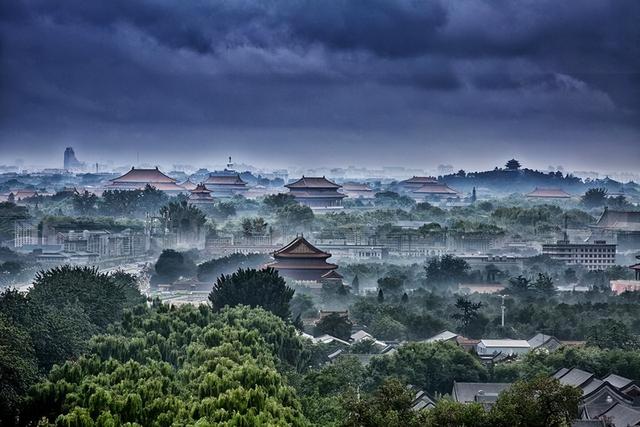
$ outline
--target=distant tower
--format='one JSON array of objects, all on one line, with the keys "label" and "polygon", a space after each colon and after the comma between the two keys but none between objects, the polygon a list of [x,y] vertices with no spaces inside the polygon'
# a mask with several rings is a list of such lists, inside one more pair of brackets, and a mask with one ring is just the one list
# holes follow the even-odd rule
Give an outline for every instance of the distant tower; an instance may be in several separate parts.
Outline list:
[{"label": "distant tower", "polygon": [[474,185],[472,192],[471,199],[471,203],[475,203],[477,199],[476,188]]},{"label": "distant tower", "polygon": [[68,169],[67,170],[80,168],[82,167],[82,163],[76,158],[74,151],[72,147],[67,147],[64,152],[64,169]]},{"label": "distant tower", "polygon": [[226,166],[227,169],[229,170],[233,170],[234,164],[232,163],[232,159],[230,155],[228,158],[228,162]]}]

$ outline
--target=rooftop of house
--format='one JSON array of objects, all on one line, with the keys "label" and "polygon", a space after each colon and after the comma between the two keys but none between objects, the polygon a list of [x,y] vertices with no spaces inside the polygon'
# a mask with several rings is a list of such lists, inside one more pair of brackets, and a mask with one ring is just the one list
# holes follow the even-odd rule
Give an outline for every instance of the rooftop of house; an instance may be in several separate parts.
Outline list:
[{"label": "rooftop of house", "polygon": [[526,194],[526,197],[535,198],[571,198],[571,195],[559,188],[540,188],[536,187],[534,190]]},{"label": "rooftop of house", "polygon": [[445,184],[441,184],[436,182],[437,183],[430,183],[426,184],[412,192],[418,194],[442,194],[455,195],[459,193]]},{"label": "rooftop of house", "polygon": [[636,232],[640,231],[640,211],[618,211],[605,208],[605,209],[598,221],[593,227],[600,228],[623,231],[631,231]]},{"label": "rooftop of house", "polygon": [[438,183],[437,179],[434,177],[414,176],[411,178],[407,179],[400,182],[402,184],[434,184]]},{"label": "rooftop of house", "polygon": [[638,426],[640,423],[640,410],[618,403],[602,414],[601,413],[601,418],[605,418],[609,420],[610,424],[615,427],[627,427]]},{"label": "rooftop of house", "polygon": [[594,374],[582,370],[577,368],[568,369],[562,368],[555,373],[554,373],[553,377],[557,379],[564,385],[569,385],[579,387],[583,385],[589,381],[594,378]]},{"label": "rooftop of house", "polygon": [[561,346],[561,342],[551,335],[547,334],[538,333],[530,339],[529,338],[528,342],[532,349],[534,349],[544,345],[548,346],[551,345],[554,349]]},{"label": "rooftop of house", "polygon": [[327,259],[332,255],[319,249],[310,243],[301,235],[296,238],[286,245],[273,253],[274,258],[322,258]]},{"label": "rooftop of house", "polygon": [[344,191],[358,191],[373,192],[373,190],[366,184],[354,182],[346,182],[342,184],[342,186]]},{"label": "rooftop of house", "polygon": [[446,341],[454,339],[458,337],[458,333],[457,335],[456,333],[446,330],[442,332],[425,340],[425,342],[429,343],[433,342]]},{"label": "rooftop of house", "polygon": [[530,344],[526,340],[506,339],[483,339],[479,341],[483,345],[488,348],[493,347],[525,348],[529,348]]},{"label": "rooftop of house", "polygon": [[512,383],[485,383],[463,382],[458,382],[454,381],[452,392],[452,396],[454,400],[461,403],[482,402],[486,403],[487,399],[495,401],[500,393],[508,388]]},{"label": "rooftop of house", "polygon": [[235,174],[233,175],[210,175],[205,182],[205,184],[210,185],[231,185],[246,186],[247,183],[243,180],[241,178],[239,174]]},{"label": "rooftop of house", "polygon": [[292,183],[285,185],[286,188],[293,189],[302,189],[306,188],[321,189],[336,189],[341,188],[341,186],[329,180],[323,176],[321,177],[306,177],[303,175],[300,179]]},{"label": "rooftop of house", "polygon": [[157,167],[153,169],[137,169],[133,166],[130,171],[119,177],[112,179],[111,182],[116,183],[175,183],[176,180],[162,173]]}]

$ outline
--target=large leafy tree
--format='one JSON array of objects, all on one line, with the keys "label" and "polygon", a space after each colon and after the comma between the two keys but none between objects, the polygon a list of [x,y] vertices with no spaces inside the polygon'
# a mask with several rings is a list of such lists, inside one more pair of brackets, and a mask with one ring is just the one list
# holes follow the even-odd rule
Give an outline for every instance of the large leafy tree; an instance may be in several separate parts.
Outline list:
[{"label": "large leafy tree", "polygon": [[464,259],[448,254],[439,258],[437,257],[430,259],[425,267],[426,279],[428,284],[432,286],[437,286],[457,284],[467,278],[467,273],[470,268],[467,262]]},{"label": "large leafy tree", "polygon": [[197,276],[200,281],[213,281],[219,276],[223,274],[231,274],[239,268],[255,268],[267,261],[268,256],[261,254],[247,254],[249,255],[237,253],[219,258],[209,260],[202,263],[197,266]]},{"label": "large leafy tree", "polygon": [[608,318],[600,321],[595,326],[591,328],[588,338],[588,344],[604,349],[625,349],[632,350],[640,348],[640,340],[637,335],[633,334],[625,323],[612,319]]},{"label": "large leafy tree", "polygon": [[456,345],[444,342],[434,343],[411,342],[398,348],[394,354],[379,358],[373,358],[369,365],[373,380],[378,381],[390,376],[398,377],[407,383],[418,386],[430,393],[450,393],[454,381],[480,382],[488,380],[488,371],[475,357]]},{"label": "large leafy tree", "polygon": [[89,215],[95,213],[96,209],[98,198],[95,194],[90,193],[86,190],[82,193],[73,195],[72,200],[73,206],[76,213],[80,215]]},{"label": "large leafy tree", "polygon": [[152,281],[157,282],[163,281],[172,282],[181,277],[191,277],[196,273],[197,267],[187,252],[180,252],[170,249],[165,249],[160,255],[155,265],[156,276]]},{"label": "large leafy tree", "polygon": [[[82,310],[88,315],[91,322],[101,328],[105,328],[109,324],[120,318],[127,300],[126,288],[136,287],[135,278],[129,276],[128,280],[113,280],[109,275],[98,272],[97,267],[74,267],[66,265],[37,273],[33,283],[33,287],[28,296],[50,307],[63,308],[68,304],[78,302]],[[135,297],[139,299],[139,294]]]},{"label": "large leafy tree", "polygon": [[345,340],[349,340],[351,333],[352,324],[348,317],[337,313],[332,313],[319,320],[314,331],[316,335],[327,334]]},{"label": "large leafy tree", "polygon": [[452,316],[459,324],[460,329],[464,334],[468,334],[473,323],[476,322],[479,316],[479,311],[482,306],[482,302],[475,302],[463,297],[459,297],[456,301],[455,306],[456,312]]},{"label": "large leafy tree", "polygon": [[128,315],[120,326],[114,327],[114,334],[94,337],[87,355],[53,369],[47,380],[33,388],[23,412],[23,421],[35,421],[44,418],[59,425],[122,425],[126,424],[167,426],[174,425],[309,425],[301,413],[300,404],[292,388],[288,386],[276,369],[278,358],[284,363],[303,356],[303,348],[294,328],[264,310],[236,307],[215,314],[206,308],[185,307],[173,309],[157,303],[152,309],[142,308]]},{"label": "large leafy tree", "polygon": [[133,214],[136,208],[141,192],[138,190],[107,190],[102,193],[102,207],[106,213],[119,216],[127,216]]},{"label": "large leafy tree", "polygon": [[287,319],[291,316],[289,304],[295,291],[287,286],[285,281],[272,267],[263,270],[249,269],[241,269],[230,275],[223,275],[218,278],[209,296],[209,300],[214,310],[220,310],[226,306],[246,305],[252,307],[261,307],[273,313],[283,319]]},{"label": "large leafy tree", "polygon": [[363,426],[380,427],[416,427],[424,425],[424,413],[413,411],[411,407],[414,395],[404,384],[396,379],[388,379],[367,399],[360,399],[356,393],[351,393],[344,402],[348,415],[343,425],[357,427]]},{"label": "large leafy tree", "polygon": [[0,314],[0,425],[16,425],[17,410],[29,386],[35,382],[38,377],[37,361],[35,357],[35,352],[28,332],[7,319],[4,315]]},{"label": "large leafy tree", "polygon": [[571,425],[572,420],[576,419],[578,414],[578,404],[582,396],[582,391],[576,387],[561,384],[557,379],[546,376],[540,376],[528,382],[518,381],[502,393],[491,410],[492,425],[503,427],[558,427]]},{"label": "large leafy tree", "polygon": [[206,222],[206,216],[201,210],[194,206],[189,204],[186,200],[179,202],[171,202],[161,208],[159,212],[165,228],[170,231],[179,234],[196,236],[200,231]]},{"label": "large leafy tree", "polygon": [[308,228],[314,219],[313,211],[307,206],[294,203],[296,204],[289,204],[277,209],[276,214],[279,223],[284,227],[290,227],[296,229]]}]

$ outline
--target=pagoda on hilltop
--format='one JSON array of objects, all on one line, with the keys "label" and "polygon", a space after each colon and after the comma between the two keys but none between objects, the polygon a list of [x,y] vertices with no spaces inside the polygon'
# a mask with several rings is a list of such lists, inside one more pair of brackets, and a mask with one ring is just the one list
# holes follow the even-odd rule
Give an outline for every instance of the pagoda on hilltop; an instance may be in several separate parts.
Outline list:
[{"label": "pagoda on hilltop", "polygon": [[181,193],[184,189],[176,183],[176,179],[170,177],[161,172],[156,166],[154,169],[137,169],[133,166],[130,171],[119,177],[111,180],[109,184],[104,188],[107,190],[142,190],[148,185],[162,191],[175,194]]},{"label": "pagoda on hilltop", "polygon": [[197,206],[210,205],[214,203],[214,199],[211,195],[211,191],[207,189],[203,183],[199,183],[195,189],[191,190],[188,203]]},{"label": "pagoda on hilltop", "polygon": [[348,196],[337,191],[341,186],[323,177],[306,177],[303,175],[299,180],[284,186],[289,189],[290,193],[294,197],[296,201],[313,209],[342,209],[342,199]]},{"label": "pagoda on hilltop", "polygon": [[337,264],[328,263],[327,260],[332,255],[317,248],[310,243],[302,236],[298,236],[287,245],[271,254],[275,260],[265,266],[273,268],[280,273],[283,277],[301,281],[315,281],[320,282],[328,278],[336,278],[335,274],[330,274],[338,268]]}]

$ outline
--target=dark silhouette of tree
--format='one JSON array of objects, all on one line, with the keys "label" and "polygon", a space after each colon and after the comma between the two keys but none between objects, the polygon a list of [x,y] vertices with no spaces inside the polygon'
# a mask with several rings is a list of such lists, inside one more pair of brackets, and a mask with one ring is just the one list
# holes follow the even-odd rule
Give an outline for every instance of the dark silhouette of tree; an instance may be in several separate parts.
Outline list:
[{"label": "dark silhouette of tree", "polygon": [[360,292],[360,284],[358,275],[356,274],[351,284],[352,292],[356,295],[358,295]]},{"label": "dark silhouette of tree", "polygon": [[591,188],[585,192],[581,199],[582,204],[587,208],[591,208],[600,207],[605,205],[607,201],[607,194],[608,192],[606,188]]},{"label": "dark silhouette of tree", "polygon": [[510,294],[525,294],[531,289],[532,285],[530,280],[521,275],[517,276],[517,277],[509,279],[509,284],[506,290]]},{"label": "dark silhouette of tree", "polygon": [[401,298],[402,303],[407,303],[409,298],[408,297],[408,296],[406,292],[404,293],[403,294]]},{"label": "dark silhouette of tree", "polygon": [[286,193],[278,193],[280,194],[269,195],[264,198],[262,202],[267,209],[275,210],[291,204],[296,204],[295,198],[293,195]]},{"label": "dark silhouette of tree", "polygon": [[382,289],[379,289],[378,293],[377,298],[378,303],[383,303],[384,301],[384,294]]},{"label": "dark silhouette of tree", "polygon": [[206,216],[201,210],[194,206],[187,203],[186,200],[181,202],[171,202],[160,209],[160,214],[165,228],[172,232],[195,238],[206,222]]},{"label": "dark silhouette of tree", "polygon": [[209,296],[214,311],[220,310],[226,306],[246,305],[250,307],[261,307],[273,313],[283,319],[288,319],[290,315],[290,302],[294,294],[294,289],[288,287],[284,279],[272,267],[262,270],[248,269],[241,269],[230,275],[223,275],[218,278]]},{"label": "dark silhouette of tree", "polygon": [[303,228],[308,228],[311,224],[314,218],[313,210],[307,206],[294,203],[296,204],[288,204],[276,210],[276,216],[278,221],[282,226],[296,229]]},{"label": "dark silhouette of tree", "polygon": [[95,213],[98,200],[97,196],[85,190],[82,194],[74,194],[72,198],[72,202],[74,210],[77,214],[82,215],[89,215]]},{"label": "dark silhouette of tree", "polygon": [[467,262],[464,259],[448,254],[439,258],[435,257],[429,260],[425,268],[426,277],[427,283],[433,286],[443,285],[445,286],[459,283],[467,278],[467,272],[470,268]]},{"label": "dark silhouette of tree", "polygon": [[327,334],[343,340],[349,340],[351,333],[352,323],[347,316],[339,313],[332,313],[325,316],[318,321],[314,329],[314,334],[317,335]]},{"label": "dark silhouette of tree", "polygon": [[516,170],[520,169],[521,165],[519,161],[515,159],[510,159],[505,165],[506,169],[511,170]]},{"label": "dark silhouette of tree", "polygon": [[268,260],[268,256],[263,254],[249,254],[235,253],[230,255],[219,258],[212,259],[199,264],[197,268],[197,276],[200,281],[215,281],[217,277],[223,274],[230,274],[234,272],[239,268],[256,268],[263,264]]},{"label": "dark silhouette of tree", "polygon": [[458,321],[460,325],[460,328],[463,333],[467,334],[473,322],[477,320],[479,316],[479,310],[482,306],[482,302],[475,303],[463,297],[459,297],[455,303],[455,307],[458,312],[454,313],[452,316],[453,319]]},{"label": "dark silhouette of tree", "polygon": [[637,350],[640,346],[640,342],[637,336],[632,333],[624,323],[613,319],[603,319],[591,329],[587,341],[588,345],[596,346],[602,349],[616,349]]},{"label": "dark silhouette of tree", "polygon": [[170,283],[181,277],[193,277],[196,273],[197,267],[191,258],[185,253],[176,251],[171,249],[167,249],[162,252],[155,265],[155,271],[157,275],[154,279],[154,282],[164,281]]},{"label": "dark silhouette of tree", "polygon": [[548,275],[544,273],[539,273],[535,281],[531,284],[532,288],[539,293],[547,295],[555,293],[555,287],[552,278]]},{"label": "dark silhouette of tree", "polygon": [[267,230],[268,224],[264,219],[265,218],[258,217],[254,218],[243,218],[241,224],[244,237],[261,236],[265,234]]},{"label": "dark silhouette of tree", "polygon": [[378,288],[385,292],[390,293],[396,293],[401,291],[403,287],[403,283],[401,279],[397,277],[390,277],[389,276],[378,279],[377,284],[378,284]]}]

